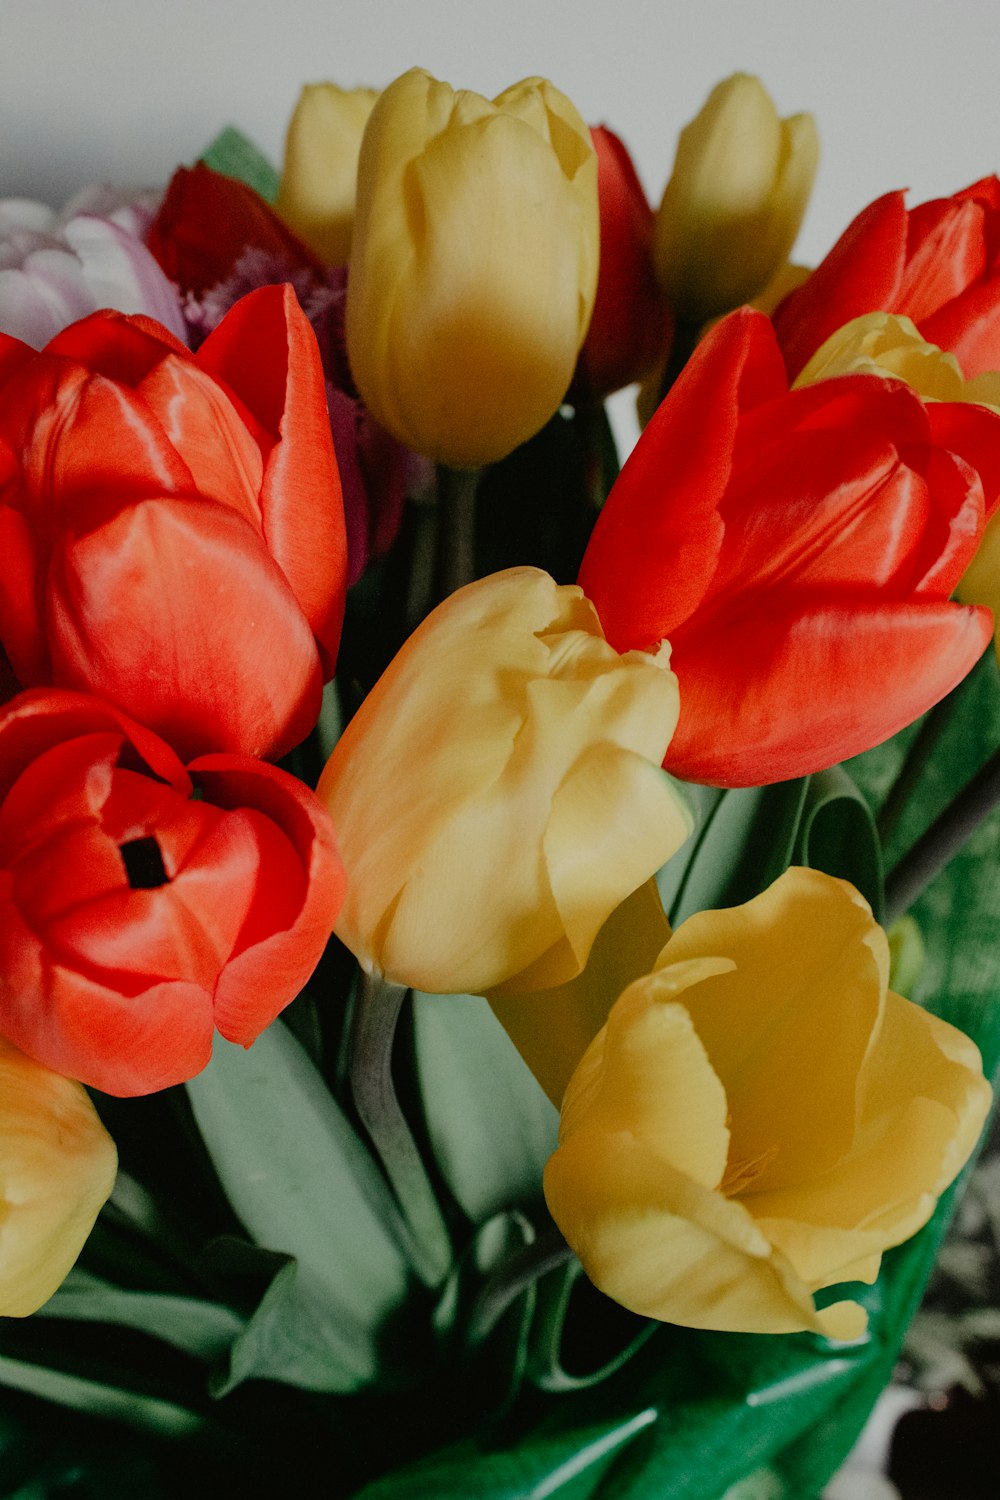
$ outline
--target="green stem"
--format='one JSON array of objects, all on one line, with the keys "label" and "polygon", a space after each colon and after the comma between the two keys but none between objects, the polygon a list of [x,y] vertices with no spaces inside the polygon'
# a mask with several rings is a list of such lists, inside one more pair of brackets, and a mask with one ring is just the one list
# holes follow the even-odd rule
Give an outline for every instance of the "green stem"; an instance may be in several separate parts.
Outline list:
[{"label": "green stem", "polygon": [[415,1140],[399,1103],[392,1076],[392,1052],[398,1021],[407,990],[377,974],[364,974],[352,1018],[350,1071],[352,1095],[358,1114],[383,1165],[398,1202],[411,1238],[410,1251],[418,1276],[429,1286],[437,1286],[448,1272],[453,1257],[450,1238]]},{"label": "green stem", "polygon": [[476,578],[475,543],[475,509],[480,469],[454,469],[440,464],[438,468],[438,497],[439,513],[438,552],[435,588],[437,600],[442,600]]},{"label": "green stem", "polygon": [[469,1321],[466,1338],[469,1345],[474,1347],[485,1340],[508,1308],[532,1283],[571,1260],[574,1254],[558,1230],[554,1227],[531,1244],[516,1252],[486,1282],[478,1298]]},{"label": "green stem", "polygon": [[935,877],[961,848],[969,837],[1000,802],[1000,749],[995,753],[896,866],[887,879],[884,925],[888,926],[905,913]]}]

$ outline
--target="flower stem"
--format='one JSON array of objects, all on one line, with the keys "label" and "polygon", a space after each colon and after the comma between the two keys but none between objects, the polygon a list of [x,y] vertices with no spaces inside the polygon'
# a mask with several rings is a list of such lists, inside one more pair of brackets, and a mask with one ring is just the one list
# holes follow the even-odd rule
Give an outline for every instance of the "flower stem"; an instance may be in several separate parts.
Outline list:
[{"label": "flower stem", "polygon": [[383,1165],[400,1206],[411,1241],[409,1248],[418,1276],[429,1286],[439,1285],[450,1267],[452,1256],[451,1240],[415,1141],[398,1100],[392,1076],[392,1052],[398,1021],[407,990],[377,974],[364,974],[357,998],[350,1039],[350,1074],[352,1095],[360,1118]]},{"label": "flower stem", "polygon": [[436,597],[439,602],[476,577],[475,545],[476,499],[480,469],[455,469],[439,464],[438,471],[438,501],[440,513],[438,538],[439,550],[437,562]]},{"label": "flower stem", "polygon": [[470,1346],[478,1345],[487,1338],[507,1309],[526,1288],[543,1276],[565,1264],[573,1258],[573,1253],[557,1228],[553,1228],[511,1256],[486,1282],[472,1312],[467,1329],[467,1341]]},{"label": "flower stem", "polygon": [[908,909],[962,846],[979,825],[1000,802],[1000,750],[997,750],[980,770],[896,866],[887,879],[884,925],[889,926]]}]

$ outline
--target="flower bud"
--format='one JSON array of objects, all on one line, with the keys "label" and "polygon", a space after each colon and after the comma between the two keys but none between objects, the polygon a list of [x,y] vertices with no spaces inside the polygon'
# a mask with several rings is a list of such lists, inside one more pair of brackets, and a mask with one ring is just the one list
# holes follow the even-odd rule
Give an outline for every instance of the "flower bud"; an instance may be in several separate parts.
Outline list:
[{"label": "flower bud", "polygon": [[82,1086],[39,1064],[0,1039],[0,1315],[21,1317],[33,1313],[54,1293],[71,1268],[115,1182],[117,1159],[115,1147]]},{"label": "flower bud", "polygon": [[274,205],[278,215],[326,265],[345,265],[349,257],[355,206],[358,159],[362,136],[379,91],[368,88],[343,89],[329,82],[304,86],[287,130],[283,171]]},{"label": "flower bud", "polygon": [[653,256],[658,276],[682,319],[695,324],[741,304],[760,292],[788,256],[803,217],[818,163],[818,139],[813,117],[805,113],[781,120],[767,91],[756,77],[739,73],[716,85],[699,114],[681,133],[673,169],[657,217]]},{"label": "flower bud", "polygon": [[490,102],[475,93],[455,90],[416,68],[395,81],[378,100],[365,134],[359,166],[357,211],[349,271],[347,335],[351,369],[362,398],[377,420],[405,444],[440,462],[471,468],[499,459],[533,434],[553,415],[568,388],[591,315],[597,279],[599,233],[596,160],[588,129],[569,100],[544,79],[527,79]]},{"label": "flower bud", "polygon": [[659,766],[678,717],[677,685],[663,654],[618,653],[606,643],[591,604],[575,586],[559,586],[546,574],[526,566],[495,574],[467,586],[445,600],[408,640],[348,725],[322,775],[317,791],[333,815],[346,874],[346,900],[334,929],[366,969],[422,991],[450,993],[549,988],[580,973],[604,920],[675,852],[691,829],[687,810]]}]

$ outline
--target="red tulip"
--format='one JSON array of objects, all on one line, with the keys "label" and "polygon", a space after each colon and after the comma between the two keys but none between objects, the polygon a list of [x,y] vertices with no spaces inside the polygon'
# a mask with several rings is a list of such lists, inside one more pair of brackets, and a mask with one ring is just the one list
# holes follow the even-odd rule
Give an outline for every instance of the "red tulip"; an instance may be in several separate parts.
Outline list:
[{"label": "red tulip", "polygon": [[279,757],[303,738],[316,720],[323,680],[333,672],[343,611],[346,563],[342,506],[315,340],[290,288],[272,287],[243,298],[195,356],[149,319],[99,312],[63,331],[39,353],[0,335],[0,551],[6,560],[0,583],[0,642],[22,687],[51,684],[94,691],[163,735],[183,757],[211,749]]},{"label": "red tulip", "polygon": [[179,290],[192,346],[197,348],[239,298],[261,286],[289,281],[316,335],[324,371],[331,429],[343,494],[349,564],[348,584],[358,581],[370,559],[386,553],[401,526],[406,489],[414,467],[421,462],[375,422],[359,398],[348,366],[345,333],[346,267],[326,268],[251,187],[199,164],[192,169],[180,168],[175,172],[148,237],[148,247]]},{"label": "red tulip", "polygon": [[775,327],[792,378],[830,335],[853,318],[881,310],[910,317],[926,340],[955,354],[967,378],[1000,367],[1000,181],[992,175],[951,196],[906,210],[902,190],[885,195],[862,211],[806,282],[786,298],[775,314]]},{"label": "red tulip", "polygon": [[110,706],[81,694],[53,689],[24,692],[0,712],[0,1035],[50,1068],[114,1095],[148,1093],[191,1078],[209,1061],[214,1030],[246,1047],[298,993],[317,963],[342,901],[344,881],[330,817],[313,793],[289,775],[249,756],[213,754],[183,766],[166,744]]},{"label": "red tulip", "polygon": [[704,340],[640,439],[600,514],[579,575],[613,647],[649,649],[669,638],[682,712],[664,765],[682,778],[723,786],[760,785],[816,771],[881,742],[937,702],[969,671],[991,637],[990,612],[947,602],[983,529],[984,489],[993,505],[1000,490],[1000,418],[978,406],[922,403],[903,383],[866,376],[845,377],[790,391],[769,319],[746,308],[728,317]]},{"label": "red tulip", "polygon": [[668,353],[673,329],[673,313],[654,276],[651,257],[655,218],[623,141],[601,125],[589,131],[597,154],[600,227],[600,256],[597,292],[592,316],[579,363],[595,395],[604,396],[642,378]]}]

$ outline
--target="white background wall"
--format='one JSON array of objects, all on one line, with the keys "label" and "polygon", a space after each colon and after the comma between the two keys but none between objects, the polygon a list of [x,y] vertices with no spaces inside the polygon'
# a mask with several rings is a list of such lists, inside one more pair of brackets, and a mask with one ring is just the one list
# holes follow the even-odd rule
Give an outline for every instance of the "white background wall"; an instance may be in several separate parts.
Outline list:
[{"label": "white background wall", "polygon": [[889,187],[910,185],[917,200],[951,190],[1000,165],[1000,46],[996,0],[673,0],[463,0],[107,0],[0,0],[0,193],[34,194],[56,202],[90,179],[163,181],[178,161],[192,159],[224,123],[237,123],[277,160],[285,123],[301,83],[326,77],[345,83],[383,84],[416,62],[451,82],[492,94],[527,73],[546,74],[569,94],[588,120],[611,124],[629,142],[650,195],[657,198],[669,171],[676,133],[718,78],[740,68],[759,73],[785,114],[808,108],[818,117],[824,152],[819,181],[799,247],[806,258],[818,258],[857,208]]},{"label": "white background wall", "polygon": [[[1000,167],[1000,48],[997,0],[617,0],[317,0],[0,0],[0,193],[38,196],[54,204],[95,178],[128,185],[164,183],[178,162],[191,162],[225,123],[236,123],[279,163],[285,124],[303,81],[384,84],[416,62],[448,81],[492,95],[530,72],[548,76],[569,94],[590,123],[606,122],[625,138],[654,203],[670,171],[677,131],[696,112],[714,81],[738,69],[759,73],[785,115],[807,108],[817,116],[823,146],[820,173],[796,256],[815,263],[861,206],[890,187],[910,186],[913,202],[946,193]],[[624,408],[619,397],[615,414],[620,434]]]}]

